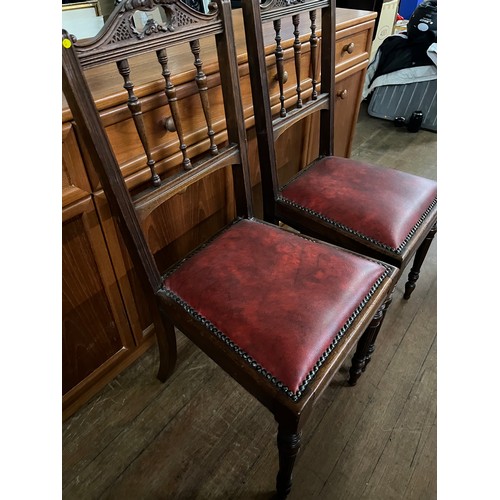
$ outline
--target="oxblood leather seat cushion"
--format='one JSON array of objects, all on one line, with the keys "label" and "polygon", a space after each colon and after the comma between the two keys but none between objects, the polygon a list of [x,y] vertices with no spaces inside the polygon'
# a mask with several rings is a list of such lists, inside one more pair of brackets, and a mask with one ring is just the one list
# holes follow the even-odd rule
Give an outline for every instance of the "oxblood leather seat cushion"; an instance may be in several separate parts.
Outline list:
[{"label": "oxblood leather seat cushion", "polygon": [[320,244],[259,221],[243,219],[235,223],[201,250],[195,253],[164,279],[164,290],[200,321],[207,321],[215,327],[214,334],[227,343],[237,352],[272,382],[296,400],[307,384],[308,374],[314,375],[325,357],[333,350],[345,331],[344,325],[350,323],[388,273],[388,269],[374,261],[325,244]]},{"label": "oxblood leather seat cushion", "polygon": [[417,227],[436,203],[437,190],[435,181],[430,180],[393,169],[380,167],[349,159],[337,157],[326,157],[301,172],[281,190],[282,199],[298,208],[309,209],[319,216],[335,225],[353,230],[359,235],[388,250],[399,253],[410,239],[413,233],[413,229]]}]

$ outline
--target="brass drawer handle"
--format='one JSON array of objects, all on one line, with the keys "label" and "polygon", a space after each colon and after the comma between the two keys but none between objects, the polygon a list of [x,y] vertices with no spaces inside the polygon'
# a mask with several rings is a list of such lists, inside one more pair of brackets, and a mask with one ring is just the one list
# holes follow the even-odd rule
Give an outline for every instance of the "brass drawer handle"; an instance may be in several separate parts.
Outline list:
[{"label": "brass drawer handle", "polygon": [[176,127],[173,119],[170,115],[169,117],[165,118],[163,123],[164,127],[167,131],[172,132],[176,131]]},{"label": "brass drawer handle", "polygon": [[[283,83],[286,83],[288,80],[288,73],[289,72],[285,71],[283,73]],[[275,82],[276,81],[279,81],[279,77],[277,73],[276,73],[274,77]]]},{"label": "brass drawer handle", "polygon": [[348,92],[347,88],[346,90],[345,88],[344,90],[337,92],[337,97],[338,97],[343,100],[347,98]]},{"label": "brass drawer handle", "polygon": [[347,45],[344,46],[342,50],[343,52],[347,52],[348,54],[352,54],[354,50],[355,46],[356,45],[352,42]]}]

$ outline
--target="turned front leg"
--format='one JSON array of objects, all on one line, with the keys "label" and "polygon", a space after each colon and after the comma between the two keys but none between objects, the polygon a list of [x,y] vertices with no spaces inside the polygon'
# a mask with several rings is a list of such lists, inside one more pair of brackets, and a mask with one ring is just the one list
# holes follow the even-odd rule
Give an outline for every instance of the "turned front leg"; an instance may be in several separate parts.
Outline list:
[{"label": "turned front leg", "polygon": [[161,382],[165,382],[173,372],[175,368],[177,357],[176,335],[175,330],[173,325],[162,310],[161,313],[156,315],[155,322],[155,329],[159,352],[159,368],[157,377]]},{"label": "turned front leg", "polygon": [[416,283],[419,277],[421,267],[427,254],[428,250],[437,231],[437,227],[438,226],[434,225],[416,252],[414,260],[413,265],[408,276],[408,280],[405,285],[405,290],[403,298],[406,300],[408,300],[416,286]]},{"label": "turned front leg", "polygon": [[368,351],[371,341],[373,334],[373,322],[376,318],[380,311],[380,308],[376,315],[358,342],[356,350],[351,362],[351,366],[349,372],[350,377],[348,382],[352,386],[356,385],[358,379],[364,370],[366,355]]},{"label": "turned front leg", "polygon": [[292,473],[296,457],[300,448],[301,436],[301,432],[294,432],[284,428],[281,424],[278,428],[277,442],[279,454],[279,471],[277,475],[276,481],[277,499],[284,499],[290,492],[292,484]]},{"label": "turned front leg", "polygon": [[350,374],[349,383],[352,386],[356,385],[357,381],[366,368],[367,363],[368,364],[375,349],[375,343],[386,313],[389,306],[392,301],[392,293],[378,309],[368,327],[358,342],[357,348],[354,355],[353,355],[351,367],[349,371]]},{"label": "turned front leg", "polygon": [[393,299],[393,294],[391,293],[383,304],[382,307],[382,318],[381,318],[373,336],[370,344],[368,347],[363,368],[362,371],[365,371],[367,366],[370,361],[374,351],[375,351],[375,344],[383,322],[387,313],[387,311]]}]

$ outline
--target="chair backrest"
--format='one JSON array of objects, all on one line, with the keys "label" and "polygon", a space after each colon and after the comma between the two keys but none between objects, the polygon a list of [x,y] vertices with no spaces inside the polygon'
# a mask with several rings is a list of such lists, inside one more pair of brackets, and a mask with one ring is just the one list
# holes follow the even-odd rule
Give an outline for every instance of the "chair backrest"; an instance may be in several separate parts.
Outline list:
[{"label": "chair backrest", "polygon": [[[316,112],[320,111],[319,156],[333,155],[334,129],[335,37],[335,0],[266,0],[262,3],[257,0],[243,0],[242,5],[252,90],[256,130],[261,168],[262,185],[264,192],[264,212],[273,211],[269,206],[267,211],[265,206],[274,203],[278,188],[277,164],[275,143],[284,131]],[[279,86],[279,102],[271,102],[270,81],[266,66],[266,60],[263,23],[273,23],[275,35],[275,51],[276,76]],[[292,75],[284,70],[284,50],[294,51]],[[301,53],[307,48],[310,52],[310,63],[308,67],[301,66]],[[284,48],[281,43],[286,34],[293,33],[293,46]]]},{"label": "chair backrest", "polygon": [[[112,212],[117,218],[135,267],[143,281],[155,291],[161,286],[161,275],[144,234],[142,225],[145,219],[163,203],[214,172],[224,167],[231,167],[233,183],[236,217],[250,217],[252,213],[245,130],[241,100],[230,4],[229,0],[221,0],[210,4],[208,14],[198,13],[179,0],[125,0],[118,4],[100,32],[94,38],[80,41],[63,30],[62,68],[63,92],[76,123],[76,128],[100,180]],[[123,94],[135,125],[136,142],[142,143],[144,170],[151,172],[149,185],[130,196],[122,174],[120,161],[106,132],[103,115],[96,108],[92,76],[95,66],[109,65],[117,78],[117,92]],[[144,75],[154,73],[154,84],[160,89],[158,94],[168,105],[171,115],[167,121],[170,130],[177,132],[179,164],[158,173],[157,168],[165,158],[168,148],[153,146],[149,139],[151,125],[144,120],[144,108],[149,104],[141,99]],[[214,38],[218,61],[227,135],[222,144],[216,144],[212,113],[210,108],[208,86],[201,53],[205,43],[214,43]],[[192,62],[192,82],[199,94],[199,108],[181,112],[173,70],[168,57],[172,50],[178,53],[181,45]],[[205,121],[206,147],[194,151],[191,158],[183,127],[186,117]]]}]

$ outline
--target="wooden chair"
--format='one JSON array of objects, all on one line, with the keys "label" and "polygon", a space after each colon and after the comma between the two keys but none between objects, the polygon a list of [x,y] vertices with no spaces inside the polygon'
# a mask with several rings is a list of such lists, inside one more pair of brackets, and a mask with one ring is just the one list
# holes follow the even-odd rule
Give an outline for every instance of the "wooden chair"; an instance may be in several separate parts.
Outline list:
[{"label": "wooden chair", "polygon": [[[437,229],[437,187],[434,181],[392,169],[334,156],[334,121],[335,101],[346,96],[335,91],[335,68],[336,54],[352,51],[354,47],[335,43],[335,0],[245,0],[242,4],[249,64],[262,185],[264,220],[275,224],[281,222],[303,233],[384,261],[398,267],[395,284],[410,261],[414,259],[405,287],[404,299],[409,299],[418,279],[421,267]],[[279,179],[276,143],[283,133],[303,120],[310,120],[319,113],[318,154],[291,179]],[[266,43],[272,44],[270,35],[265,36],[268,23],[272,23],[276,72],[270,72],[266,66]],[[294,45],[285,49],[280,45],[284,31],[294,34]],[[301,53],[310,53],[310,67],[301,67]],[[278,80],[279,97],[275,98],[270,86],[275,86]],[[388,307],[392,299],[391,293],[384,309]],[[374,349],[374,342],[369,348],[370,354]]]},{"label": "wooden chair", "polygon": [[[209,14],[199,14],[177,0],[126,0],[118,5],[96,38],[79,42],[63,30],[62,43],[63,91],[72,112],[79,139],[98,175],[110,207],[118,222],[126,245],[158,316],[156,327],[160,357],[159,379],[165,381],[174,368],[176,357],[175,327],[186,335],[231,376],[272,412],[278,424],[279,471],[277,478],[278,496],[285,497],[290,489],[293,464],[300,445],[301,429],[317,399],[355,346],[363,353],[380,325],[380,311],[392,286],[395,267],[313,239],[301,236],[253,218],[244,122],[241,101],[236,53],[233,40],[230,1],[224,0],[212,5]],[[146,219],[166,201],[221,170],[225,168],[232,177],[235,203],[233,220],[190,253],[167,269],[160,269],[143,230]],[[130,194],[103,122],[88,80],[94,67],[108,64],[120,74],[125,93],[131,113],[144,149],[144,170],[150,173],[150,183]],[[156,168],[162,161],[151,148],[139,97],[136,93],[129,59],[149,53],[148,65],[158,65],[157,83],[162,83],[179,144],[179,165],[161,172]],[[187,47],[187,54],[194,61],[193,76],[201,97],[199,110],[189,109],[188,114],[206,118],[207,148],[192,158],[183,131],[182,115],[168,58],[169,52],[182,45]],[[200,38],[215,38],[228,139],[216,143],[201,51]],[[165,22],[150,21],[139,30],[134,17],[137,11],[149,12],[157,8],[161,10]],[[362,363],[351,369],[356,378],[363,369]]]}]

